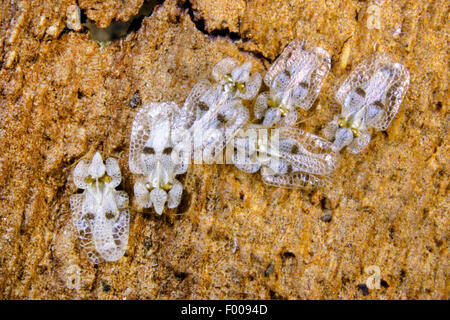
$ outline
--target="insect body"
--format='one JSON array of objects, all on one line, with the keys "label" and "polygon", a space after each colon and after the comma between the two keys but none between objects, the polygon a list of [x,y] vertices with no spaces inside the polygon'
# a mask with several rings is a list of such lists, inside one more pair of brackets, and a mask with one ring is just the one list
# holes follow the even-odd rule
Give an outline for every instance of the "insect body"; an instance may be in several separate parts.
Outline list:
[{"label": "insect body", "polygon": [[139,176],[134,186],[134,190],[137,202],[144,208],[153,207],[158,214],[162,214],[165,204],[170,208],[176,208],[180,202],[183,188],[175,176],[186,172],[189,163],[190,153],[190,141],[186,135],[186,127],[190,122],[190,117],[183,114],[174,102],[167,103],[148,103],[139,110],[134,119],[132,128],[129,157],[129,166],[131,171]]},{"label": "insect body", "polygon": [[253,173],[260,169],[263,180],[266,184],[291,188],[298,187],[314,187],[323,183],[339,164],[339,154],[331,149],[331,143],[326,140],[297,128],[283,127],[268,129],[261,125],[252,125],[241,131],[234,140],[235,151],[233,155],[233,161],[236,167],[245,172]]},{"label": "insect body", "polygon": [[323,81],[330,69],[331,59],[327,51],[319,47],[307,48],[305,42],[298,40],[293,40],[283,51],[280,56],[270,68],[264,78],[265,84],[269,87],[269,91],[264,92],[259,95],[255,102],[254,110],[256,118],[261,119],[263,125],[268,127],[278,124],[291,125],[295,124],[297,117],[296,108],[309,109],[314,102],[322,86]]},{"label": "insect body", "polygon": [[76,194],[71,196],[70,203],[73,221],[78,233],[81,245],[86,251],[91,262],[98,263],[103,259],[107,261],[114,261],[123,256],[128,242],[129,224],[128,195],[123,191],[116,191],[115,188],[121,183],[121,175],[117,160],[109,157],[104,165],[101,155],[97,152],[91,161],[83,160],[78,163],[73,172],[73,178],[75,185],[79,188],[85,191],[81,194]]},{"label": "insect body", "polygon": [[194,152],[202,151],[203,160],[208,161],[214,160],[227,144],[244,125],[249,117],[249,110],[242,104],[242,100],[251,99],[255,97],[259,89],[261,81],[261,76],[257,73],[250,74],[251,62],[246,62],[240,67],[235,59],[227,58],[218,63],[214,68],[212,72],[215,82],[211,83],[208,79],[200,80],[194,87],[187,98],[182,109],[187,114],[194,114],[196,119],[190,130],[193,138]]},{"label": "insect body", "polygon": [[398,111],[409,84],[409,72],[402,64],[393,62],[387,55],[375,53],[354,69],[336,93],[336,99],[342,106],[341,115],[329,123],[324,131],[327,138],[334,139],[333,148],[338,151],[346,147],[349,152],[355,154],[360,152],[369,144],[371,137],[369,129],[373,128],[381,131],[386,130]]},{"label": "insect body", "polygon": [[226,58],[221,61],[213,68],[212,73],[213,77],[217,84],[218,89],[229,97],[227,98],[234,98],[246,100],[253,99],[258,93],[261,83],[261,75],[256,72],[252,74],[251,69],[252,64],[249,60],[240,66],[239,66],[237,61],[231,58]]}]

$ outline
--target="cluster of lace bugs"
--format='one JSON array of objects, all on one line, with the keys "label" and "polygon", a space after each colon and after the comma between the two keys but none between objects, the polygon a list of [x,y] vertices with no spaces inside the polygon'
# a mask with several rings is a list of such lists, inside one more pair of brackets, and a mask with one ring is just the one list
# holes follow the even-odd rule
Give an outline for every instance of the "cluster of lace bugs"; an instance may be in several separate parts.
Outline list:
[{"label": "cluster of lace bugs", "polygon": [[[386,130],[398,111],[409,84],[409,73],[403,65],[394,62],[386,55],[374,53],[353,70],[336,93],[336,100],[341,106],[341,114],[335,117],[324,129],[325,139],[295,127],[298,107],[307,111],[313,104],[329,71],[331,62],[330,55],[322,48],[309,46],[303,41],[295,40],[287,46],[262,79],[259,73],[251,73],[251,61],[240,65],[232,58],[223,59],[212,69],[212,81],[205,79],[199,81],[193,88],[180,109],[174,102],[148,103],[137,112],[133,122],[130,142],[129,161],[130,171],[137,175],[134,191],[138,205],[145,208],[153,207],[158,215],[162,214],[164,207],[174,208],[179,205],[183,189],[176,176],[185,173],[193,155],[202,153],[204,162],[213,161],[226,146],[232,146],[232,162],[240,170],[250,173],[260,171],[263,181],[269,185],[290,188],[299,187],[303,188],[316,187],[324,183],[339,165],[340,151],[345,148],[352,153],[360,153],[370,143],[370,129]],[[73,172],[75,186],[86,191],[73,195],[70,202],[75,226],[82,244],[92,262],[97,264],[100,260],[115,261],[122,256],[127,245],[129,221],[128,198],[126,192],[114,190],[122,180],[116,159],[108,158],[105,166],[98,152],[91,162],[82,159]],[[254,114],[259,123],[247,124],[251,112],[243,104],[243,100],[254,101]],[[258,95],[263,79],[268,90]]]}]

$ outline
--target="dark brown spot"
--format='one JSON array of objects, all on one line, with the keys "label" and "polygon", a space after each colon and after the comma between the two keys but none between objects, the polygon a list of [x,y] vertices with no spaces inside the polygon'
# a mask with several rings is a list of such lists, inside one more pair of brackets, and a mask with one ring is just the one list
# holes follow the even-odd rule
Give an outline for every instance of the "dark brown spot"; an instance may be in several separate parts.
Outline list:
[{"label": "dark brown spot", "polygon": [[172,147],[167,147],[163,150],[163,154],[168,155],[170,155],[172,153],[173,149]]},{"label": "dark brown spot", "polygon": [[272,263],[270,263],[267,267],[264,273],[264,274],[267,278],[274,270],[275,265]]},{"label": "dark brown spot", "polygon": [[293,145],[291,151],[291,153],[296,154],[298,154],[299,150],[299,147],[297,145]]},{"label": "dark brown spot", "polygon": [[96,216],[92,213],[87,213],[86,215],[85,213],[84,219],[89,220],[95,219],[93,218]]},{"label": "dark brown spot", "polygon": [[378,100],[373,103],[373,104],[379,108],[382,109],[384,109],[384,104],[380,101]]},{"label": "dark brown spot", "polygon": [[145,240],[144,239],[144,244],[143,242],[145,250],[149,250],[153,245],[153,243],[151,239],[149,238]]},{"label": "dark brown spot", "polygon": [[326,213],[328,214],[325,214],[319,218],[324,222],[330,222],[332,219],[332,215],[330,213]]},{"label": "dark brown spot", "polygon": [[278,293],[272,290],[270,290],[269,293],[270,299],[275,300],[286,300],[286,298]]},{"label": "dark brown spot", "polygon": [[286,174],[290,174],[293,172],[293,168],[292,165],[288,164],[287,170]]},{"label": "dark brown spot", "polygon": [[406,276],[406,272],[403,268],[400,272],[400,282],[401,284],[404,280]]},{"label": "dark brown spot", "polygon": [[359,284],[358,287],[362,292],[363,295],[366,296],[369,294],[369,290],[366,284]]},{"label": "dark brown spot", "polygon": [[203,102],[199,102],[198,104],[198,108],[203,111],[207,111],[209,110],[209,106],[205,103]]},{"label": "dark brown spot", "polygon": [[296,257],[294,253],[287,251],[285,253],[284,251],[281,255],[281,258],[284,260],[288,259],[292,259]]},{"label": "dark brown spot", "polygon": [[183,191],[180,203],[177,208],[177,214],[182,214],[186,212],[190,207],[191,198],[191,194],[185,191]]},{"label": "dark brown spot", "polygon": [[364,98],[366,96],[366,92],[360,87],[359,86],[356,90],[356,93]]},{"label": "dark brown spot", "polygon": [[217,116],[218,121],[223,124],[224,123],[226,123],[226,119],[224,115],[219,113]]},{"label": "dark brown spot", "polygon": [[145,154],[155,154],[155,152],[154,148],[150,147],[144,147],[143,152]]},{"label": "dark brown spot", "polygon": [[323,197],[321,200],[321,205],[323,210],[328,210],[332,209],[331,206],[331,202],[327,197]]},{"label": "dark brown spot", "polygon": [[114,218],[114,214],[111,212],[107,212],[105,215],[106,218],[109,219],[109,220]]},{"label": "dark brown spot", "polygon": [[308,89],[309,85],[307,84],[309,83],[303,82],[298,85],[304,88],[307,89]]},{"label": "dark brown spot", "polygon": [[174,274],[176,278],[177,278],[181,281],[182,281],[189,275],[185,272],[182,272],[174,270]]}]

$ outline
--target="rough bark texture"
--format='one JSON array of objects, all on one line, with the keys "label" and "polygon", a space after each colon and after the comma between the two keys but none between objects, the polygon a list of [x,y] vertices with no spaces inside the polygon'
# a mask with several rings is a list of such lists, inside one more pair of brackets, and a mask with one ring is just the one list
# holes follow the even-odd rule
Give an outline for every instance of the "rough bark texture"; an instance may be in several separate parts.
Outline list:
[{"label": "rough bark texture", "polygon": [[[41,0],[11,1],[1,1],[0,23],[0,299],[61,298],[115,299],[240,298],[310,298],[449,299],[449,160],[448,23],[449,9],[447,1],[385,1],[381,6],[380,29],[367,28],[372,18],[371,1],[213,0],[165,1],[144,19],[140,27],[122,39],[108,44],[100,44],[91,39],[87,29],[76,32],[66,28],[66,7],[77,4],[74,0],[61,0],[56,4]],[[140,213],[132,205],[130,236],[127,254],[117,262],[92,266],[80,248],[70,220],[69,196],[77,191],[72,182],[71,171],[81,158],[91,158],[96,150],[119,159],[123,175],[122,188],[132,196],[133,177],[127,166],[131,123],[137,109],[130,106],[130,100],[138,91],[142,102],[173,100],[181,105],[196,81],[207,76],[213,65],[227,56],[254,61],[255,70],[264,71],[290,41],[296,37],[305,38],[329,51],[333,61],[332,69],[313,108],[303,113],[300,127],[320,135],[321,130],[339,109],[333,98],[336,88],[354,66],[375,50],[387,52],[406,65],[411,74],[411,84],[399,113],[387,132],[375,132],[370,146],[359,155],[343,153],[341,166],[331,184],[317,191],[288,190],[264,186],[259,176],[242,173],[230,165],[193,165],[182,178],[185,192],[181,206],[158,217],[152,209]],[[78,0],[89,19],[104,27],[114,20],[124,20],[137,13],[143,1],[102,1]],[[359,286],[369,278],[364,269],[372,264],[381,267],[382,286],[365,296]]]}]

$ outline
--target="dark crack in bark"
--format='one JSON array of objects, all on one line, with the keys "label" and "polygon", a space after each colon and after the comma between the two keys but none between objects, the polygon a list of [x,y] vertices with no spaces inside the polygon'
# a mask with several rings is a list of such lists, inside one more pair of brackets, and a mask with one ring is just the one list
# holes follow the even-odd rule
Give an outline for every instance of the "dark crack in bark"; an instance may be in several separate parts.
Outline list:
[{"label": "dark crack in bark", "polygon": [[253,42],[253,40],[244,36],[237,32],[231,32],[228,28],[220,29],[215,29],[211,31],[208,31],[205,26],[205,19],[201,16],[199,12],[193,9],[192,4],[189,0],[180,0],[178,6],[182,7],[189,15],[197,30],[210,37],[215,38],[219,37],[228,39],[237,46],[240,51],[248,54],[259,60],[266,67],[274,62],[271,59],[267,57],[261,52],[253,50],[246,50],[241,48],[238,44],[239,43]]},{"label": "dark crack in bark", "polygon": [[137,31],[141,27],[143,19],[149,16],[153,13],[154,9],[157,5],[161,5],[164,1],[162,0],[146,0],[142,5],[138,13],[130,18],[128,21],[113,21],[108,27],[104,28],[100,28],[96,26],[95,22],[88,19],[83,9],[81,9],[81,21],[83,25],[89,30],[93,39],[99,42],[106,42],[118,40],[123,38],[131,32]]}]

